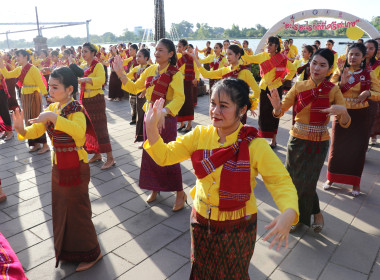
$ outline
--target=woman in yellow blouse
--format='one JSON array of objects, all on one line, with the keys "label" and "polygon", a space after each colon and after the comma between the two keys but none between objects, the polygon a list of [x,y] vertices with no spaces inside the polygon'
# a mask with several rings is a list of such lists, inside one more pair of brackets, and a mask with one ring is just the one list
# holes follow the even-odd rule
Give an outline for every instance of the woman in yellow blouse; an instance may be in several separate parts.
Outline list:
[{"label": "woman in yellow blouse", "polygon": [[75,64],[71,64],[70,68],[64,67],[54,70],[51,74],[49,82],[49,90],[51,98],[54,103],[50,104],[48,108],[37,117],[31,120],[32,125],[25,128],[23,122],[23,111],[16,110],[13,116],[13,125],[18,134],[19,140],[37,138],[47,131],[51,139],[54,150],[52,157],[53,164],[52,173],[52,207],[54,244],[57,268],[59,261],[80,262],[76,271],[82,271],[90,268],[102,257],[95,229],[91,219],[92,215],[88,189],[90,178],[90,171],[87,154],[84,148],[90,149],[95,147],[89,146],[89,142],[85,142],[87,137],[96,137],[90,120],[86,117],[84,107],[72,98],[73,93],[78,91],[78,76],[83,76],[83,71]]},{"label": "woman in yellow blouse", "polygon": [[230,41],[227,39],[223,41],[223,47],[222,54],[225,55],[227,54],[227,50],[230,45]]},{"label": "woman in yellow blouse", "polygon": [[80,100],[88,113],[94,125],[99,144],[99,149],[90,160],[89,163],[97,162],[102,160],[101,153],[107,153],[107,159],[101,168],[103,170],[107,169],[115,165],[116,163],[112,154],[112,149],[108,132],[107,124],[106,107],[103,90],[102,87],[105,82],[105,77],[103,65],[96,58],[97,49],[92,43],[84,43],[82,50],[82,57],[87,63],[83,78],[79,78],[78,81],[81,85],[81,95]]},{"label": "woman in yellow blouse", "polygon": [[[135,108],[136,114],[136,129],[135,142],[141,142],[138,148],[142,149],[142,145],[144,140],[143,134],[144,134],[143,122],[144,124],[144,117],[145,111],[144,113],[143,107],[146,101],[145,94],[145,89],[140,92],[138,92],[136,100]],[[150,56],[150,52],[146,49],[140,49],[136,56],[136,60],[139,66],[135,66],[127,75],[128,79],[129,79],[135,82],[141,75],[150,65],[148,63]],[[120,82],[121,85],[120,79],[118,79]]]},{"label": "woman in yellow blouse", "polygon": [[[10,79],[5,79],[5,80],[10,97],[8,100],[8,106],[9,110],[13,111],[17,108],[19,107],[18,102],[16,96],[16,88],[17,78],[8,78]],[[4,61],[5,66],[9,72],[16,68],[15,67],[15,63],[12,59],[12,55],[8,52],[2,56]]]},{"label": "woman in yellow blouse", "polygon": [[[310,68],[311,78],[304,81],[297,81],[288,93],[285,98],[281,101],[276,89],[272,90],[270,95],[268,96],[274,108],[273,114],[278,118],[284,115],[287,110],[293,106],[293,126],[290,132],[290,136],[287,148],[286,167],[296,187],[298,196],[300,215],[300,223],[310,226],[311,215],[315,216],[312,226],[313,230],[317,233],[321,232],[324,224],[323,217],[319,205],[319,200],[316,189],[321,170],[324,164],[329,146],[329,136],[327,125],[330,119],[330,115],[337,115],[341,126],[347,128],[350,124],[350,118],[345,107],[345,102],[339,87],[326,80],[327,74],[333,65],[334,59],[333,53],[327,49],[320,49],[315,54],[310,64]],[[297,226],[295,224],[290,231],[295,231]]]},{"label": "woman in yellow blouse", "polygon": [[[213,54],[213,49],[210,47],[211,43],[212,42],[208,41],[206,43],[206,48],[205,48],[201,50],[198,51],[201,53],[203,53],[205,58],[208,57],[208,56]],[[209,63],[205,63],[204,66],[206,70],[210,70],[210,68]]]},{"label": "woman in yellow blouse", "polygon": [[[281,48],[278,37],[270,36],[267,41],[267,52],[263,52],[252,56],[246,55],[242,59],[248,63],[256,63],[260,65],[260,71],[262,78],[260,82],[261,94],[260,92],[259,119],[258,123],[261,138],[272,138],[271,147],[275,148],[277,144],[276,140],[277,132],[279,124],[279,120],[272,115],[273,108],[267,95],[272,89],[277,88],[281,99],[282,97],[282,88],[284,80],[292,80],[292,79],[296,72],[295,66],[289,61],[285,55],[281,53]],[[288,74],[285,76],[287,70]]]},{"label": "woman in yellow blouse", "polygon": [[297,81],[299,81],[308,80],[310,76],[310,58],[311,58],[313,54],[313,50],[312,46],[308,45],[302,47],[302,59],[296,59],[293,63],[296,68],[297,72]]},{"label": "woman in yellow blouse", "polygon": [[[122,59],[117,56],[113,65],[115,71],[123,83],[123,89],[136,95],[143,90],[146,90],[145,96],[147,100],[143,108],[146,113],[151,102],[162,97],[166,100],[165,107],[159,123],[159,128],[161,135],[165,142],[174,141],[177,135],[177,120],[176,116],[181,108],[185,101],[183,75],[176,67],[177,61],[176,50],[172,41],[167,39],[161,39],[156,45],[154,54],[157,62],[144,71],[136,82],[132,82],[127,76],[122,66]],[[140,188],[151,190],[152,192],[147,199],[147,203],[155,201],[159,191],[176,191],[176,200],[172,211],[178,211],[184,208],[187,197],[183,190],[181,170],[179,164],[163,167],[158,166],[144,150],[142,156],[139,183]]]},{"label": "woman in yellow blouse", "polygon": [[[42,111],[42,101],[41,94],[47,97],[47,90],[42,78],[41,73],[38,68],[32,65],[28,61],[30,60],[30,56],[28,52],[24,50],[17,50],[16,55],[17,61],[19,66],[12,71],[8,71],[4,64],[3,59],[0,57],[0,64],[1,74],[6,78],[18,78],[19,80],[17,84],[22,87],[21,94],[21,100],[24,112],[25,122],[26,127],[30,125],[29,120],[37,117]],[[37,154],[42,154],[50,150],[47,144],[46,135],[44,134],[39,138],[28,141],[30,148],[29,152],[33,152],[39,150]],[[41,144],[43,145],[41,149]]]},{"label": "woman in yellow blouse", "polygon": [[369,107],[367,99],[376,101],[380,101],[380,84],[373,71],[368,71],[365,66],[366,47],[362,44],[355,43],[349,47],[346,63],[342,71],[337,69],[331,78],[331,82],[338,84],[342,92],[345,99],[345,103],[351,118],[351,126],[347,129],[341,128],[338,124],[338,119],[335,118],[332,130],[332,140],[330,148],[327,177],[328,179],[324,185],[324,189],[330,189],[333,183],[339,183],[353,186],[352,194],[354,197],[360,195],[360,183],[365,161],[369,138]]},{"label": "woman in yellow blouse", "polygon": [[256,185],[255,177],[260,173],[267,188],[282,213],[264,228],[271,229],[264,239],[264,242],[273,236],[270,248],[276,245],[278,251],[284,242],[287,248],[290,225],[298,223],[298,210],[296,190],[288,173],[278,158],[263,139],[258,137],[258,132],[255,128],[241,125],[240,118],[250,108],[249,87],[244,81],[233,78],[226,78],[215,84],[210,100],[209,112],[212,124],[208,126],[198,126],[191,132],[167,144],[163,142],[158,132],[157,126],[162,114],[163,100],[156,101],[154,106],[150,105],[146,118],[146,130],[148,139],[143,147],[157,163],[162,166],[174,164],[191,158],[197,179],[196,185],[190,192],[194,202],[190,219],[191,223],[192,252],[191,257],[192,267],[190,279],[249,279],[248,270],[255,245],[257,213],[256,199],[253,191]]},{"label": "woman in yellow blouse", "polygon": [[[379,46],[377,41],[372,39],[365,42],[367,52],[366,57],[366,65],[369,70],[374,71],[376,77],[380,82],[380,60],[376,58],[377,51]],[[380,102],[373,101],[369,100],[370,104],[370,127],[371,145],[376,145],[377,139],[377,135],[380,135]]]},{"label": "woman in yellow blouse", "polygon": [[[254,92],[250,99],[254,100],[251,110],[255,110],[257,106],[257,102],[260,93],[260,89],[255,80],[251,72],[244,67],[240,65],[240,58],[244,53],[243,49],[236,45],[230,45],[227,50],[227,60],[230,66],[221,68],[217,70],[212,71],[208,71],[202,67],[200,63],[195,56],[195,61],[202,76],[206,78],[217,79],[225,78],[231,76],[242,80],[246,82],[252,90]],[[247,123],[246,122],[246,115],[245,113],[242,119],[243,124]]]},{"label": "woman in yellow blouse", "polygon": [[[210,68],[209,70],[210,70],[214,71],[222,68],[226,66],[228,62],[227,63],[226,55],[222,54],[223,45],[220,43],[216,43],[214,46],[214,53],[208,56],[203,59],[199,59],[197,52],[196,54],[198,59],[201,64],[209,64]],[[213,85],[220,79],[209,79],[209,94],[211,94]],[[205,69],[207,70],[206,66]]]}]

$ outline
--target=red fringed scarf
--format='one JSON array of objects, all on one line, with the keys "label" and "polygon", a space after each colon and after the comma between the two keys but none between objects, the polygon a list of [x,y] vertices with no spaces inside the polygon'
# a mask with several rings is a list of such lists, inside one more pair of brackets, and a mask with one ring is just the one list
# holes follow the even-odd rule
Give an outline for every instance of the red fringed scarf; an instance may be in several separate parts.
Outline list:
[{"label": "red fringed scarf", "polygon": [[329,97],[329,93],[334,86],[334,84],[325,79],[318,87],[301,92],[297,96],[296,102],[293,107],[293,125],[294,123],[294,119],[295,115],[303,110],[307,106],[311,103],[310,120],[310,125],[324,125],[328,117],[328,114],[320,112],[322,110],[330,107]]},{"label": "red fringed scarf", "polygon": [[48,58],[46,58],[41,62],[41,66],[46,67],[50,67],[51,62],[50,58],[46,57]]},{"label": "red fringed scarf", "polygon": [[239,73],[243,70],[248,69],[247,66],[241,65],[239,65],[238,68],[222,76],[223,79],[230,77],[232,77],[237,78]]},{"label": "red fringed scarf", "polygon": [[10,98],[10,94],[9,94],[5,80],[5,78],[2,78],[1,81],[0,85],[0,89],[3,89],[5,93],[8,97],[9,98]]},{"label": "red fringed scarf", "polygon": [[145,66],[138,69],[134,74],[134,80],[136,81],[145,70],[151,66],[148,64],[145,65]]},{"label": "red fringed scarf", "polygon": [[211,47],[207,47],[205,52],[205,56],[207,56],[211,54],[211,49],[212,51]]},{"label": "red fringed scarf", "polygon": [[[78,154],[76,144],[71,136],[61,131],[55,130],[53,123],[49,122],[47,128],[48,135],[52,140],[57,160],[57,164],[59,180],[59,185],[66,187],[75,186],[81,184],[79,166],[80,168],[80,163]],[[86,119],[86,143],[84,148],[88,151],[97,151],[98,149],[97,138],[91,121],[87,113],[84,108],[79,102],[74,100],[62,109],[60,116],[67,118],[68,115],[77,112],[84,112]],[[88,143],[93,143],[89,148]]]},{"label": "red fringed scarf", "polygon": [[297,68],[297,74],[300,75],[304,72],[304,75],[303,80],[308,80],[310,76],[310,61],[308,62],[304,65]]},{"label": "red fringed scarf", "polygon": [[268,60],[267,60],[260,64],[260,73],[262,77],[269,72],[274,68],[276,69],[275,77],[274,80],[275,80],[280,77],[282,78],[284,75],[286,71],[287,61],[288,61],[287,56],[282,53],[277,53],[277,54],[273,56]]},{"label": "red fringed scarf", "polygon": [[360,91],[362,92],[370,89],[371,82],[370,71],[369,71],[365,69],[361,69],[363,70],[357,72],[352,75],[354,79],[353,83],[347,82],[345,85],[341,86],[341,91],[343,94],[353,87],[357,84],[360,83],[361,88]]},{"label": "red fringed scarf", "polygon": [[17,84],[20,88],[21,87],[23,86],[25,77],[28,72],[32,66],[33,65],[29,63],[25,65],[22,69],[20,76],[19,75]]},{"label": "red fringed scarf", "polygon": [[9,58],[9,60],[5,62],[5,66],[8,71],[11,71],[12,66],[12,62]]},{"label": "red fringed scarf", "polygon": [[145,87],[147,89],[152,86],[154,86],[150,101],[153,103],[157,100],[161,98],[165,99],[166,101],[166,96],[169,85],[172,80],[172,77],[179,71],[177,67],[170,65],[169,65],[166,72],[160,75],[155,77],[151,76],[146,79]]},{"label": "red fringed scarf", "polygon": [[193,58],[188,55],[189,54],[184,54],[177,62],[177,66],[179,70],[181,66],[185,64],[185,70],[184,79],[187,80],[191,80],[191,81],[195,79],[195,74],[194,67]]},{"label": "red fringed scarf", "polygon": [[224,56],[221,54],[218,59],[215,63],[213,62],[212,62],[209,64],[211,69],[214,70],[214,71],[219,69],[220,62],[223,60]]},{"label": "red fringed scarf", "polygon": [[380,59],[378,60],[376,60],[374,64],[370,65],[368,70],[374,70],[378,67],[380,66]]},{"label": "red fringed scarf", "polygon": [[[223,165],[221,173],[219,195],[219,218],[222,212],[227,215],[227,219],[237,219],[246,216],[246,203],[251,197],[250,170],[249,145],[252,140],[258,137],[258,130],[253,127],[244,125],[241,129],[238,136],[238,140],[231,146],[212,150],[198,150],[193,153],[191,157],[192,162],[195,173],[198,179],[202,179],[216,170],[219,166]],[[241,210],[237,213],[233,211]]]},{"label": "red fringed scarf", "polygon": [[[93,74],[94,69],[99,61],[97,58],[94,58],[89,67],[85,72],[84,70],[84,77],[88,77],[92,72]],[[85,87],[86,83],[84,81],[82,84],[81,82],[81,87],[80,102],[82,103],[83,98],[84,98]]]},{"label": "red fringed scarf", "polygon": [[138,65],[136,57],[133,57],[133,58],[128,64],[123,66],[124,70],[127,72],[128,72],[134,67]]}]

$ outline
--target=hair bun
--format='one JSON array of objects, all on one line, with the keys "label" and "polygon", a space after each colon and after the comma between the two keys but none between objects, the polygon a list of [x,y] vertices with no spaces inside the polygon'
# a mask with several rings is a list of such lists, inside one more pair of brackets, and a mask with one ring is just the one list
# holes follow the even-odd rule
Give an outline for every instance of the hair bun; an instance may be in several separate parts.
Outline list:
[{"label": "hair bun", "polygon": [[73,63],[69,65],[70,70],[71,70],[78,79],[78,77],[82,77],[84,76],[84,72],[83,69],[82,69],[78,66],[75,64]]}]

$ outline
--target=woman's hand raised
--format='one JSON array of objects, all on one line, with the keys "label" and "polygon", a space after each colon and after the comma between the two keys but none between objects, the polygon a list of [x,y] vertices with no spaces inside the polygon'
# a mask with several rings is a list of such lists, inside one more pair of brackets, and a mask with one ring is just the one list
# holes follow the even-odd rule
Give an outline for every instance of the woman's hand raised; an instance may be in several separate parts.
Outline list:
[{"label": "woman's hand raised", "polygon": [[16,108],[13,114],[12,113],[13,126],[16,132],[23,136],[27,133],[26,132],[24,128],[24,119],[23,110],[21,110],[21,113],[19,108]]},{"label": "woman's hand raised", "polygon": [[281,111],[281,101],[280,97],[278,93],[278,90],[274,88],[275,89],[270,90],[270,94],[267,94],[268,97],[274,109],[275,113],[275,115],[279,115]]}]

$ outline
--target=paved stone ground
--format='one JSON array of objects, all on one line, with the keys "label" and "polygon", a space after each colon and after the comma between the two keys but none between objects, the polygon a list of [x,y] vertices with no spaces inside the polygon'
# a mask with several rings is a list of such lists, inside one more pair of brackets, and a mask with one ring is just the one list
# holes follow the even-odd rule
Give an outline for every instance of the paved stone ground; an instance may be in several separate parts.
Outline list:
[{"label": "paved stone ground", "polygon": [[[26,143],[14,139],[6,143],[0,143],[0,175],[8,200],[0,205],[0,231],[7,238],[17,254],[30,280],[73,279],[162,279],[179,280],[188,279],[190,272],[190,248],[189,219],[191,206],[175,214],[171,210],[175,198],[173,193],[162,193],[156,202],[149,205],[145,202],[147,193],[138,188],[139,168],[142,153],[133,142],[135,126],[130,126],[129,102],[124,100],[118,103],[107,101],[108,126],[117,165],[108,171],[100,171],[101,162],[91,166],[90,198],[92,202],[93,218],[104,257],[94,268],[85,272],[75,273],[76,264],[65,263],[56,269],[53,248],[50,181],[51,175],[50,155],[32,155],[28,153]],[[380,279],[380,150],[377,146],[368,152],[362,186],[363,195],[354,199],[350,194],[350,188],[340,186],[324,192],[321,187],[326,175],[327,161],[323,169],[318,186],[318,192],[325,221],[325,227],[322,234],[316,235],[305,226],[290,237],[289,249],[283,249],[279,252],[268,249],[268,243],[261,241],[266,231],[263,227],[279,213],[270,195],[259,178],[255,193],[258,199],[258,233],[256,246],[249,270],[251,279],[372,279]],[[279,145],[276,151],[281,160],[285,161],[287,139],[291,116],[287,114],[281,121],[279,132]],[[208,124],[208,97],[200,97],[196,111],[196,124]],[[190,160],[181,164],[185,192],[189,192],[195,181]],[[257,127],[257,119],[249,117],[248,123]]]}]

